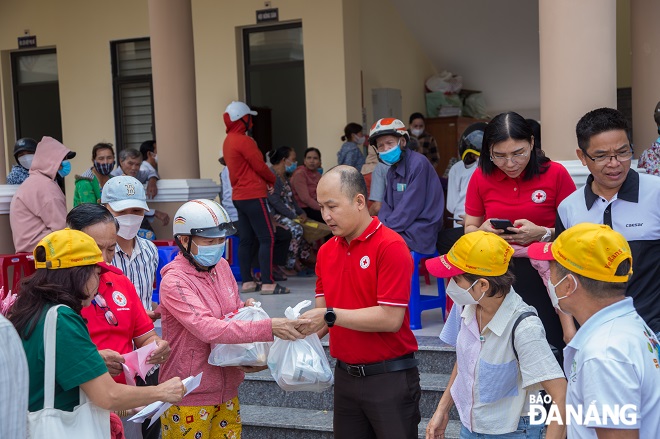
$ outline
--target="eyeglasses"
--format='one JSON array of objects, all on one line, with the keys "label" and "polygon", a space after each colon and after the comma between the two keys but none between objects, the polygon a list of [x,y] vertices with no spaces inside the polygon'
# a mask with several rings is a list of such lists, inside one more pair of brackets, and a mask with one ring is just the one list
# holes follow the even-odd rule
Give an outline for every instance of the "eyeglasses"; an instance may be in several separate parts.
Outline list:
[{"label": "eyeglasses", "polygon": [[629,150],[612,155],[604,155],[595,157],[591,157],[587,152],[583,150],[584,155],[595,163],[600,164],[598,165],[603,165],[610,162],[612,158],[613,158],[619,162],[623,162],[631,160],[633,155],[632,144]]},{"label": "eyeglasses", "polygon": [[103,296],[97,293],[93,299],[93,303],[100,308],[105,311],[104,316],[109,325],[118,326],[118,322],[115,316],[109,308]]},{"label": "eyeglasses", "polygon": [[522,153],[514,154],[510,157],[504,156],[493,156],[491,153],[490,160],[498,165],[502,165],[506,164],[509,159],[514,164],[520,164],[524,163],[525,159],[530,155],[531,151],[531,143],[530,148],[527,152]]}]

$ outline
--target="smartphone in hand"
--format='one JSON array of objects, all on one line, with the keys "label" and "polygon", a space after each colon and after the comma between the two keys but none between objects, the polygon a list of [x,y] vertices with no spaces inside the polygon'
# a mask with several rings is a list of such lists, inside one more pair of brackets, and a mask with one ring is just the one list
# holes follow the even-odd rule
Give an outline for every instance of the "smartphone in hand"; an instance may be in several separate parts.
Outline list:
[{"label": "smartphone in hand", "polygon": [[490,219],[490,222],[493,228],[501,230],[506,234],[515,234],[516,232],[511,231],[506,228],[510,227],[514,227],[511,221],[507,219]]}]

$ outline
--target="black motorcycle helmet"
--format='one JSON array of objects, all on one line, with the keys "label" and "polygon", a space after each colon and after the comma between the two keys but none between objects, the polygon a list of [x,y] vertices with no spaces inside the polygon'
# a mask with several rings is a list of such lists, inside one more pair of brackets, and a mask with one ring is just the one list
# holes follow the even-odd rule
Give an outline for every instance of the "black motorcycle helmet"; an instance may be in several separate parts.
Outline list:
[{"label": "black motorcycle helmet", "polygon": [[467,154],[471,152],[477,156],[481,155],[483,137],[483,133],[487,125],[485,122],[477,122],[468,126],[461,136],[458,147],[459,147],[459,155],[462,161]]},{"label": "black motorcycle helmet", "polygon": [[35,153],[37,147],[37,143],[34,139],[30,138],[22,138],[17,140],[15,144],[13,153],[16,161],[18,164],[18,155],[23,152]]}]

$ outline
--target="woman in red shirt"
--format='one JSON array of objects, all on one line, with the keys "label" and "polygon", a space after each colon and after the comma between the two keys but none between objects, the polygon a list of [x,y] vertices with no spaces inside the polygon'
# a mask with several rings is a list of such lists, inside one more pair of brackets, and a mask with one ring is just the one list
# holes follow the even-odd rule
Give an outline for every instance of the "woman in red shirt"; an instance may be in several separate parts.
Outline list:
[{"label": "woman in red shirt", "polygon": [[[481,230],[498,234],[512,245],[526,247],[533,242],[552,241],[557,208],[561,201],[576,189],[574,182],[563,166],[540,154],[534,146],[533,131],[523,117],[513,112],[499,114],[491,120],[485,129],[479,167],[474,173],[468,185],[465,208],[465,233]],[[553,308],[542,279],[527,257],[515,258],[514,273],[516,277],[514,288],[526,303],[535,307],[546,329],[546,335],[550,344],[561,349],[564,345],[559,317]],[[491,219],[509,219],[514,226],[503,229],[494,228]]]},{"label": "woman in red shirt", "polygon": [[317,201],[316,188],[321,177],[319,170],[321,165],[321,152],[316,148],[311,147],[306,149],[304,156],[304,166],[300,166],[295,170],[290,179],[290,183],[292,187],[296,201],[300,207],[304,210],[308,217],[316,221],[323,223],[323,219],[321,215],[320,208]]}]

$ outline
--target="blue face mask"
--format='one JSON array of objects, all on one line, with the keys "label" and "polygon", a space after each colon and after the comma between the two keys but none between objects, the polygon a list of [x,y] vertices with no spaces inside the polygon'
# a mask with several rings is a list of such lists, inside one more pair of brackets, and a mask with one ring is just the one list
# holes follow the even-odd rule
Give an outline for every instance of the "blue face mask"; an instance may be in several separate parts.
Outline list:
[{"label": "blue face mask", "polygon": [[200,266],[207,267],[213,267],[219,262],[222,257],[224,253],[225,246],[225,242],[215,245],[199,246],[193,240],[193,244],[198,248],[198,254],[193,256],[195,260]]},{"label": "blue face mask", "polygon": [[285,169],[287,173],[293,173],[297,168],[297,162],[293,162],[291,165],[287,166],[286,167]]},{"label": "blue face mask", "polygon": [[323,169],[324,168],[320,167],[316,169],[318,170],[317,171],[322,175],[323,173]]},{"label": "blue face mask", "polygon": [[62,177],[65,177],[70,174],[71,170],[71,164],[69,160],[65,160],[61,162],[62,169],[58,170],[58,174]]},{"label": "blue face mask", "polygon": [[400,159],[402,150],[400,149],[399,142],[396,146],[387,151],[381,152],[378,153],[379,157],[385,164],[389,165],[393,165],[397,163]]}]

